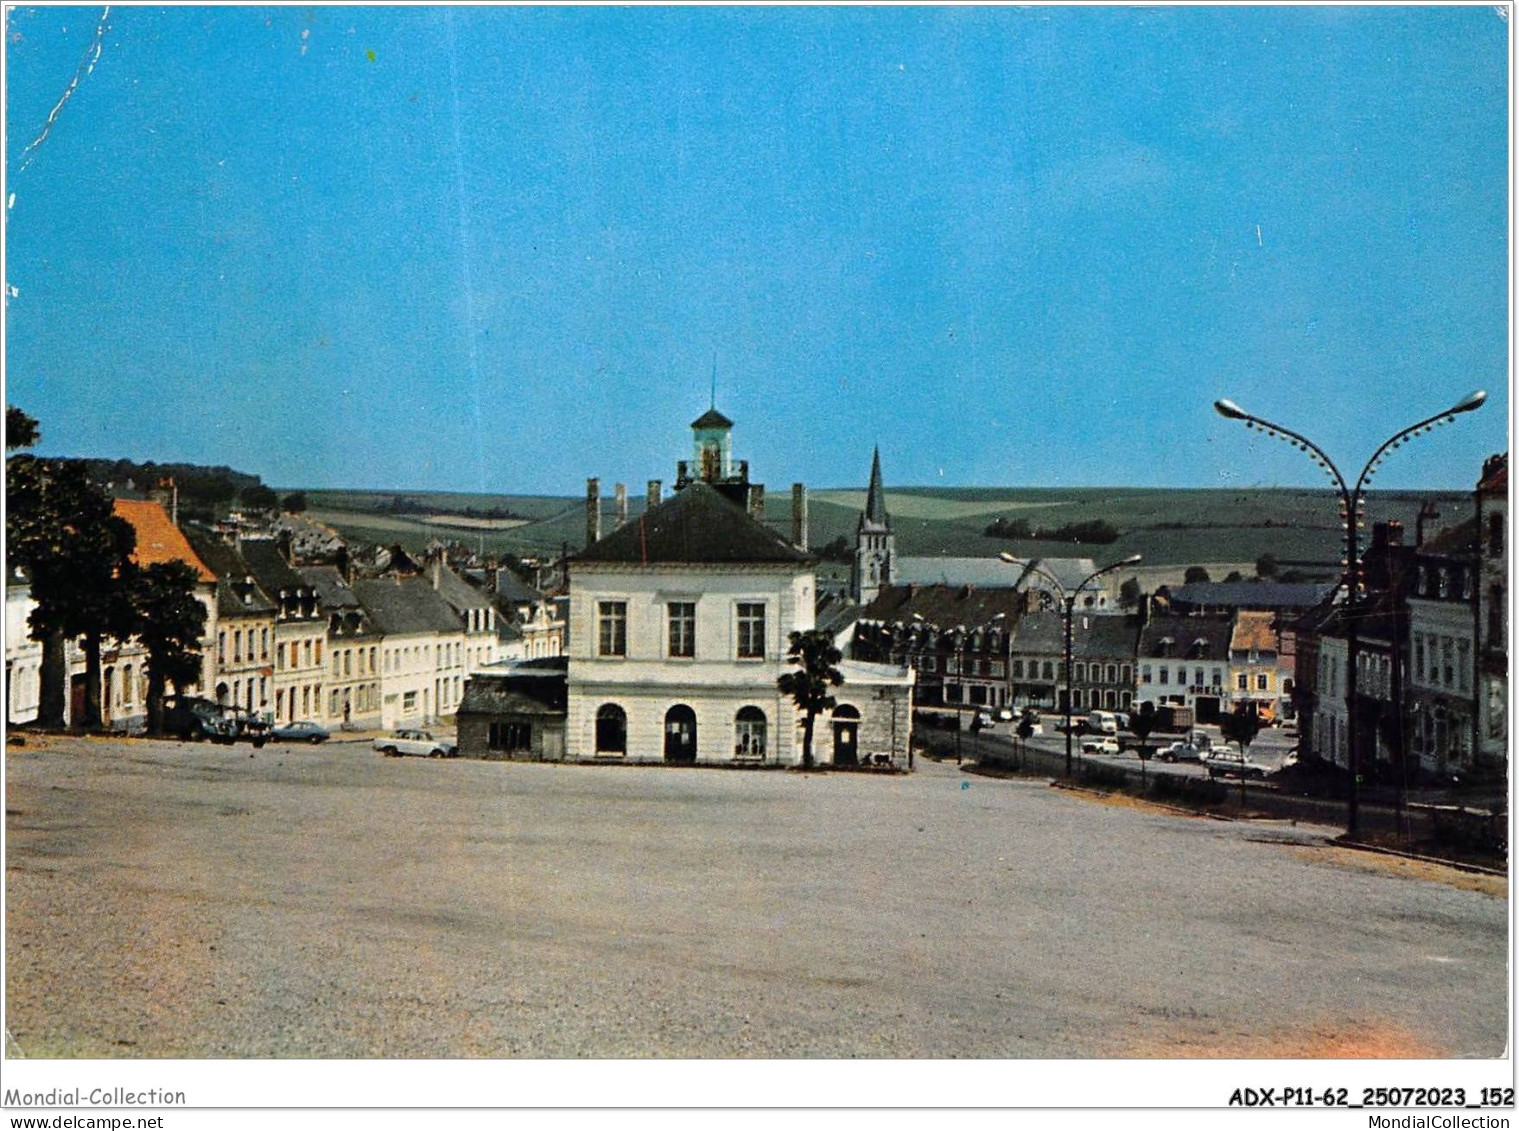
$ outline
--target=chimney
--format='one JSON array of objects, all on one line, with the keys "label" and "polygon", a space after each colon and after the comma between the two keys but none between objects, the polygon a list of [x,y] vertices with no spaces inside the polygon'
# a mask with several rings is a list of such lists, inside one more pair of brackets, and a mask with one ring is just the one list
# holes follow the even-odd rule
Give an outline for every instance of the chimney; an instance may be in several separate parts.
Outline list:
[{"label": "chimney", "polygon": [[491,564],[486,566],[485,571],[485,586],[488,593],[494,594],[498,592],[499,568],[499,564]]},{"label": "chimney", "polygon": [[443,553],[439,550],[431,559],[429,566],[429,575],[432,586],[435,590],[440,590],[443,565]]},{"label": "chimney", "polygon": [[352,578],[350,555],[346,545],[340,545],[334,556],[334,563],[344,584],[351,584]]},{"label": "chimney", "polygon": [[628,522],[628,503],[626,487],[623,483],[617,483],[614,488],[615,510],[615,520],[617,529],[623,526]]},{"label": "chimney", "polygon": [[651,509],[659,505],[662,501],[662,481],[657,479],[648,480],[647,489],[647,507]]},{"label": "chimney", "polygon": [[749,488],[748,510],[751,517],[760,522],[764,522],[764,486],[757,484],[752,484]]},{"label": "chimney", "polygon": [[792,543],[804,551],[808,549],[808,505],[805,485],[796,482],[792,487]]},{"label": "chimney", "polygon": [[589,546],[599,542],[601,535],[599,479],[593,477],[587,479],[586,504],[586,545]]}]

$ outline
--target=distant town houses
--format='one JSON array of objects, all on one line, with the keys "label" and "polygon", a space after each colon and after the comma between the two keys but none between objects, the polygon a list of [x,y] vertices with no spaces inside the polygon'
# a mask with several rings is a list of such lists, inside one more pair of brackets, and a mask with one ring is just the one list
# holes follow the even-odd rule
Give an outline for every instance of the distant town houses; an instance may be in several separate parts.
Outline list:
[{"label": "distant town houses", "polygon": [[[1444,530],[1426,534],[1427,511],[1408,545],[1400,523],[1376,523],[1365,559],[1364,590],[1352,621],[1342,601],[1331,598],[1295,621],[1297,702],[1301,713],[1301,743],[1304,754],[1343,769],[1355,762],[1372,779],[1500,780],[1507,772],[1506,533],[1507,454],[1487,460],[1475,490],[1472,511]],[[1353,731],[1358,750],[1348,747]]]},{"label": "distant town houses", "polygon": [[[116,499],[113,508],[137,533],[137,564],[182,560],[201,579],[198,593],[207,610],[200,681],[180,690],[281,723],[308,719],[337,730],[422,725],[453,716],[463,698],[465,680],[472,671],[487,670],[509,651],[511,634],[537,657],[562,654],[565,632],[561,607],[551,598],[504,580],[509,571],[491,562],[492,578],[502,578],[498,594],[468,581],[440,552],[420,563],[396,546],[359,556],[323,537],[302,541],[285,528],[267,529],[249,521],[176,525],[172,498]],[[12,570],[6,579],[7,721],[29,723],[38,715],[41,645],[29,638],[27,624],[33,606],[25,574]],[[137,644],[111,641],[102,652],[101,695],[103,723],[112,728],[138,729],[146,723],[146,655]],[[83,652],[76,642],[67,649],[70,687],[66,718],[82,718],[86,678]],[[319,550],[324,560],[307,560],[296,547]],[[503,594],[530,598],[519,603],[504,599]]]}]

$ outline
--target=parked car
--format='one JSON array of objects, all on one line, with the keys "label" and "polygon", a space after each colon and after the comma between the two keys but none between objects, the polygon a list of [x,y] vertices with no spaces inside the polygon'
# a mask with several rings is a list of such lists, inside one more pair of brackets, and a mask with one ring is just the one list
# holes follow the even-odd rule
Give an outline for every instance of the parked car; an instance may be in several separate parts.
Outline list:
[{"label": "parked car", "polygon": [[1107,736],[1085,738],[1082,742],[1081,747],[1083,754],[1101,754],[1118,755],[1120,751],[1119,744],[1114,738]]},{"label": "parked car", "polygon": [[1086,730],[1090,733],[1109,736],[1116,736],[1119,728],[1115,715],[1111,712],[1103,710],[1093,710],[1086,719]]},{"label": "parked car", "polygon": [[429,732],[410,729],[398,729],[393,735],[376,738],[372,744],[375,750],[392,757],[404,755],[432,757],[451,757],[457,755],[457,746],[455,742],[434,738]]},{"label": "parked car", "polygon": [[1159,750],[1157,756],[1161,761],[1169,763],[1184,762],[1203,762],[1208,751],[1185,740],[1173,742]]},{"label": "parked car", "polygon": [[1012,709],[1008,707],[1002,707],[996,713],[996,717],[999,722],[1012,722],[1017,717]]},{"label": "parked car", "polygon": [[234,723],[224,715],[222,708],[213,701],[197,697],[180,695],[166,697],[164,709],[164,727],[166,732],[185,741],[211,741],[229,743],[235,740],[236,728]]},{"label": "parked car", "polygon": [[328,729],[312,721],[304,720],[287,723],[274,727],[271,733],[272,740],[280,742],[303,742],[318,744],[331,738]]},{"label": "parked car", "polygon": [[976,713],[971,728],[982,731],[995,729],[995,721],[990,711],[985,710],[981,710]]},{"label": "parked car", "polygon": [[1243,754],[1223,748],[1216,748],[1204,762],[1210,778],[1225,776],[1241,777],[1257,779],[1264,778],[1268,772],[1267,767],[1251,760]]}]

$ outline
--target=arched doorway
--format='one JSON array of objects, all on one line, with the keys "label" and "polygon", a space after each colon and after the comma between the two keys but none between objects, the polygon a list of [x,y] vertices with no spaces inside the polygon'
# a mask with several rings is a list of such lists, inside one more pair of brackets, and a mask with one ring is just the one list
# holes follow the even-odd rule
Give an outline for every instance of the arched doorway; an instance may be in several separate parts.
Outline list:
[{"label": "arched doorway", "polygon": [[595,754],[600,755],[622,755],[626,753],[626,742],[627,732],[626,715],[622,708],[614,704],[606,704],[598,709],[595,727]]},{"label": "arched doorway", "polygon": [[835,765],[858,765],[858,731],[860,716],[858,709],[844,703],[835,708],[832,718],[834,745],[833,761]]},{"label": "arched doorway", "polygon": [[669,709],[665,717],[664,759],[669,763],[695,763],[697,746],[697,725],[694,710],[683,704],[677,704]]}]

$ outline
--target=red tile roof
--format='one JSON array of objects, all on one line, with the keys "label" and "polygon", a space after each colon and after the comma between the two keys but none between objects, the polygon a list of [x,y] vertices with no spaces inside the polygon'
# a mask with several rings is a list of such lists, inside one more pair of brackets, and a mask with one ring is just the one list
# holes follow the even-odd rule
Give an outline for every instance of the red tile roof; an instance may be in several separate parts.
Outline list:
[{"label": "red tile roof", "polygon": [[188,564],[203,582],[216,582],[216,576],[196,554],[183,534],[170,520],[169,516],[161,505],[153,501],[118,499],[113,500],[114,512],[133,526],[137,539],[132,559],[135,564],[142,566],[178,561]]}]

